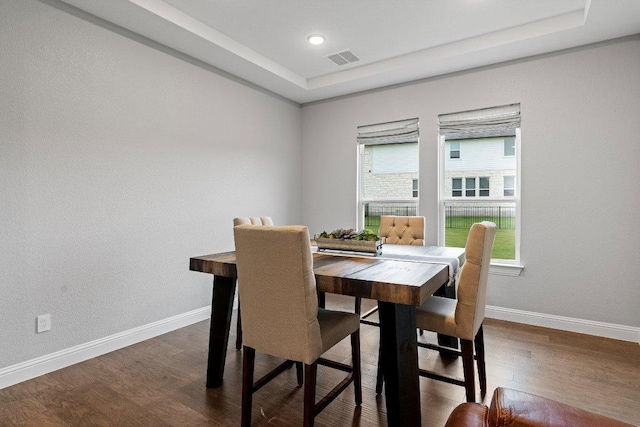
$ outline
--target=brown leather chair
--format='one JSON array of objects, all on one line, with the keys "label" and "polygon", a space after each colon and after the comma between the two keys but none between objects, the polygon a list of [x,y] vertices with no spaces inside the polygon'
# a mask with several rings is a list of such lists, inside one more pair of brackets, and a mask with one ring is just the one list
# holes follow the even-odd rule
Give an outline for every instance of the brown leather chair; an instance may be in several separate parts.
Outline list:
[{"label": "brown leather chair", "polygon": [[445,427],[575,427],[630,427],[631,425],[608,417],[590,412],[545,398],[524,392],[505,388],[497,388],[494,392],[490,407],[477,403],[464,403],[455,408],[449,417]]},{"label": "brown leather chair", "polygon": [[[302,367],[304,363],[304,426],[313,426],[315,416],[353,381],[356,404],[360,406],[362,399],[360,364],[359,316],[353,313],[330,310],[319,308],[308,229],[303,226],[286,226],[282,227],[247,225],[241,225],[234,228],[236,250],[238,283],[243,317],[244,340],[243,353],[242,426],[251,426],[252,395],[272,379],[295,363],[298,375],[298,385],[302,385]],[[328,393],[319,403],[315,403],[317,368],[318,364],[349,372],[348,376]],[[321,355],[343,339],[350,336],[352,349],[352,366],[322,359]],[[284,363],[254,383],[255,351],[286,359]]]},{"label": "brown leather chair", "polygon": [[[254,225],[267,225],[271,226],[274,225],[271,217],[238,217],[233,219],[234,226],[251,224]],[[241,316],[240,305],[238,301],[237,323],[236,328],[236,350],[240,350],[242,346],[242,331]]]}]

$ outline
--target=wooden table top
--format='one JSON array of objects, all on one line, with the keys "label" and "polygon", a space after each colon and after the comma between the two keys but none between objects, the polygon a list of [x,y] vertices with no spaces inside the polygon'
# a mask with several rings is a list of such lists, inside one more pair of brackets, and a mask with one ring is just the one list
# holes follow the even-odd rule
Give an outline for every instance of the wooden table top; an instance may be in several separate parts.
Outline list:
[{"label": "wooden table top", "polygon": [[[383,249],[383,256],[376,257],[358,256],[349,256],[319,252],[314,253],[314,270],[318,291],[369,298],[387,302],[409,305],[418,305],[449,280],[449,267],[445,264],[396,259],[390,252],[397,252],[395,256],[406,252],[428,256],[456,258],[464,260],[464,249],[433,247],[406,247],[387,251],[388,256]],[[190,270],[233,278],[237,277],[235,251],[195,257],[190,259]],[[388,249],[399,245],[389,245]]]}]

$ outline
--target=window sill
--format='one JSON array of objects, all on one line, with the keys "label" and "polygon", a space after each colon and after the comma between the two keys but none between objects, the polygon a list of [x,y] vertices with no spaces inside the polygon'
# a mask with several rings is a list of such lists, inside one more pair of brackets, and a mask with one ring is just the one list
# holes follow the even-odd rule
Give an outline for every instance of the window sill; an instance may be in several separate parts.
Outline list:
[{"label": "window sill", "polygon": [[515,277],[519,276],[525,266],[513,264],[509,264],[491,263],[490,266],[489,273],[495,275],[508,276]]}]

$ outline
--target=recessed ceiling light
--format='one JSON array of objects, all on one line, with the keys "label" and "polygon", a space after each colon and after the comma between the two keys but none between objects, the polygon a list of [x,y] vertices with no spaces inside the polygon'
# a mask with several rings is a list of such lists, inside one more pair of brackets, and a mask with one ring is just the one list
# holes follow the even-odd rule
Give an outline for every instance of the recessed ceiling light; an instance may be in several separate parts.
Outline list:
[{"label": "recessed ceiling light", "polygon": [[317,34],[313,34],[307,37],[308,42],[314,45],[319,45],[325,42],[325,38],[323,35]]}]

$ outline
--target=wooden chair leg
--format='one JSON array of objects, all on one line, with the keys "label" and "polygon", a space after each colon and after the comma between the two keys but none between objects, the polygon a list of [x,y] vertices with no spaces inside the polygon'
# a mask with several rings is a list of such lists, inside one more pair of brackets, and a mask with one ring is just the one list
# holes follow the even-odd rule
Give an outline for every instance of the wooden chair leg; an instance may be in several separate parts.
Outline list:
[{"label": "wooden chair leg", "polygon": [[301,362],[296,362],[296,372],[298,385],[300,388],[303,384],[303,363]]},{"label": "wooden chair leg", "polygon": [[304,412],[303,427],[313,427],[314,423],[315,399],[317,372],[317,361],[310,365],[305,364],[304,387]]},{"label": "wooden chair leg", "polygon": [[382,368],[382,353],[381,342],[379,346],[378,363],[377,367],[376,388],[376,394],[379,395],[382,393],[383,384],[384,382],[384,378]]},{"label": "wooden chair leg", "polygon": [[361,314],[361,297],[355,297],[355,301],[354,312],[359,315]]},{"label": "wooden chair leg", "polygon": [[246,427],[250,427],[251,423],[252,402],[254,369],[255,363],[255,349],[245,346],[243,349],[243,364],[242,387],[242,405],[241,426]]},{"label": "wooden chair leg", "polygon": [[236,350],[240,350],[242,347],[242,331],[241,318],[241,314],[239,302],[239,298],[238,301],[237,317],[236,336]]},{"label": "wooden chair leg", "polygon": [[474,361],[473,341],[470,340],[460,339],[461,345],[465,386],[467,402],[475,402],[475,384]]},{"label": "wooden chair leg", "polygon": [[479,380],[480,384],[481,396],[485,396],[486,392],[486,377],[485,354],[483,332],[483,326],[481,325],[478,331],[474,340],[478,371]]},{"label": "wooden chair leg", "polygon": [[351,334],[352,358],[353,376],[354,382],[355,402],[357,406],[361,405],[362,401],[361,367],[360,340],[359,329],[357,331]]}]

